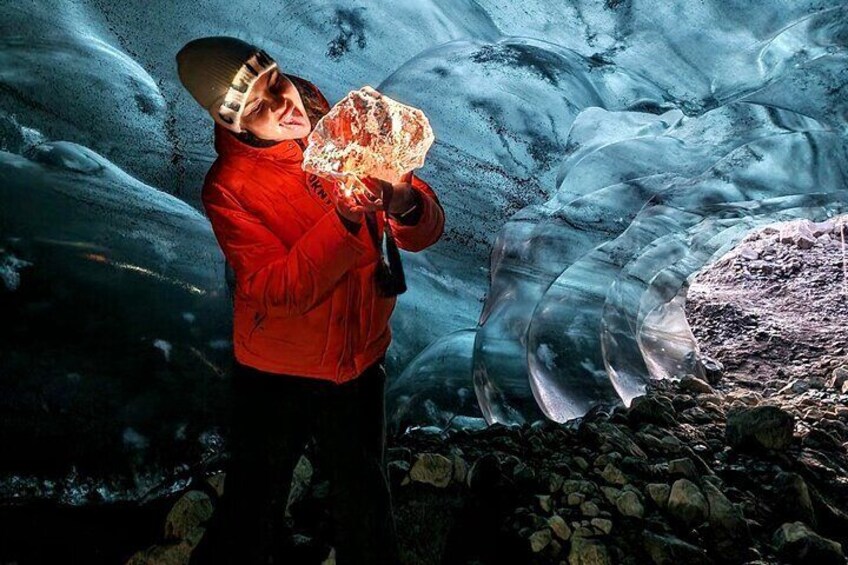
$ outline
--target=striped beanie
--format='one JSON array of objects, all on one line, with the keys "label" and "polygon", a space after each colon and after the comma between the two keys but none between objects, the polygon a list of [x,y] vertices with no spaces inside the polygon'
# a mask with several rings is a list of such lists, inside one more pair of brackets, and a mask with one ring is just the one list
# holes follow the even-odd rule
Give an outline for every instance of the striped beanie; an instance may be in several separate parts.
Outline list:
[{"label": "striped beanie", "polygon": [[277,63],[263,50],[242,40],[232,37],[216,36],[195,39],[186,44],[176,55],[179,78],[183,85],[200,105],[212,115],[213,119],[224,127],[236,133],[242,132],[241,116],[252,87],[262,75],[277,67]]}]

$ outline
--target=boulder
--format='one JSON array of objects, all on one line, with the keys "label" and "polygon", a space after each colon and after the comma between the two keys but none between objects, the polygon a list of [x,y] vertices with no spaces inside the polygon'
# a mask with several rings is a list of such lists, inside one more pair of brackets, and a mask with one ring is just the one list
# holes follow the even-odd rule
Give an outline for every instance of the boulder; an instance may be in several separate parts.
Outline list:
[{"label": "boulder", "polygon": [[660,483],[651,483],[646,485],[645,490],[649,498],[660,508],[666,508],[667,506],[671,491],[671,487],[669,485]]},{"label": "boulder", "polygon": [[430,484],[437,487],[444,488],[450,483],[452,476],[454,464],[452,460],[442,455],[434,453],[421,453],[417,457],[409,472],[410,479],[414,482],[418,482]]},{"label": "boulder", "polygon": [[813,504],[806,481],[798,473],[781,472],[775,477],[774,486],[778,496],[778,508],[784,518],[790,520],[803,522],[815,528],[817,522]]},{"label": "boulder", "polygon": [[754,450],[763,449],[784,450],[791,445],[794,429],[794,416],[775,406],[755,406],[753,407],[737,407],[730,410],[727,416],[726,433],[726,440],[733,448]]},{"label": "boulder", "polygon": [[566,541],[570,539],[572,532],[570,528],[562,517],[558,515],[555,515],[548,518],[548,526],[559,539]]},{"label": "boulder", "polygon": [[712,394],[715,392],[710,384],[692,375],[686,375],[679,380],[678,388],[682,391],[697,395],[700,394]]},{"label": "boulder", "polygon": [[698,472],[694,462],[688,458],[681,458],[670,461],[668,467],[669,473],[673,476],[680,476],[690,478],[697,478]]},{"label": "boulder", "polygon": [[552,533],[550,529],[546,528],[533,532],[529,538],[531,549],[535,554],[541,551],[551,543],[552,539]]},{"label": "boulder", "polygon": [[598,540],[581,537],[573,537],[568,558],[569,565],[609,565],[611,561],[608,551],[605,545]]},{"label": "boulder", "polygon": [[179,498],[169,512],[166,518],[164,535],[166,540],[182,540],[190,538],[197,533],[197,529],[203,530],[203,525],[213,514],[213,505],[209,496],[201,491],[192,490],[187,492]]},{"label": "boulder", "polygon": [[668,503],[668,510],[671,515],[688,527],[692,527],[697,525],[704,521],[708,516],[709,509],[708,502],[696,484],[686,479],[679,479],[672,485]]},{"label": "boulder", "polygon": [[618,497],[615,502],[616,507],[621,514],[628,517],[641,518],[644,516],[644,507],[639,496],[635,492],[627,490],[621,493]]},{"label": "boulder", "polygon": [[774,533],[773,542],[779,557],[790,563],[797,564],[815,563],[817,565],[845,565],[845,558],[841,544],[818,535],[801,522],[785,523]]},{"label": "boulder", "polygon": [[652,423],[668,425],[674,425],[677,423],[674,417],[674,407],[669,399],[661,396],[652,396],[647,395],[638,397],[633,400],[629,409],[628,416],[633,423]]}]

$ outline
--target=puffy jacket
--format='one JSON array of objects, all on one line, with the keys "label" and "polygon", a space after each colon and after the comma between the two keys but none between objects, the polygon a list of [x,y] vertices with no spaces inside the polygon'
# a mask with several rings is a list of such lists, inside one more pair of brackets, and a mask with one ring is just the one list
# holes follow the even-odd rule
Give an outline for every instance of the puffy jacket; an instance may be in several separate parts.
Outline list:
[{"label": "puffy jacket", "polygon": [[[305,172],[301,168],[306,139],[283,141],[267,148],[248,145],[216,123],[215,148],[218,154],[204,181],[202,201],[216,237],[235,276],[233,299],[233,351],[238,362],[265,371],[342,382],[355,378],[387,351],[392,338],[389,322],[397,298],[379,296],[373,276],[380,256],[365,223],[355,234],[345,227],[330,197],[334,182]],[[422,212],[417,223],[408,226],[389,218],[398,248],[414,252],[431,246],[442,236],[445,218],[443,208],[430,186],[411,172],[406,178],[421,195]],[[385,219],[382,213],[376,214],[378,233],[382,238]],[[326,99],[310,84],[329,110]]]}]

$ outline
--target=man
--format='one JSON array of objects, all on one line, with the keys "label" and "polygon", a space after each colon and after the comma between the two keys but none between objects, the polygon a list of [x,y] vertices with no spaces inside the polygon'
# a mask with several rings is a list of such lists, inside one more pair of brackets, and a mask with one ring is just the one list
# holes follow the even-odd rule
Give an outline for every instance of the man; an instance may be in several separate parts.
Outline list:
[{"label": "man", "polygon": [[312,82],[282,72],[265,51],[233,37],[210,37],[190,41],[177,55],[179,76],[184,86],[215,121],[215,146],[218,156],[205,179],[201,199],[218,241],[235,276],[233,337],[234,355],[231,454],[223,497],[191,562],[206,563],[290,563],[283,554],[281,527],[293,469],[308,438],[315,435],[319,467],[330,477],[336,556],[339,565],[398,563],[389,489],[385,471],[384,355],[392,339],[389,319],[397,300],[379,274],[385,275],[381,242],[388,221],[398,247],[415,252],[433,245],[444,231],[444,211],[431,187],[410,171],[399,184],[367,178],[370,194],[346,196],[336,183],[305,173],[301,166],[307,136],[330,105]]}]

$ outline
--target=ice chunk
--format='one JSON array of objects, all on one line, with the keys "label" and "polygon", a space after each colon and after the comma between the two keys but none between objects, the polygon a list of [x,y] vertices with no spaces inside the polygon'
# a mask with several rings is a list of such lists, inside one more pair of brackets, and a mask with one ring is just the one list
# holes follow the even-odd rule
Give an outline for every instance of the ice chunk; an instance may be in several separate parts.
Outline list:
[{"label": "ice chunk", "polygon": [[349,186],[355,184],[355,179],[370,175],[395,183],[408,171],[423,166],[425,157],[434,140],[434,135],[427,118],[421,110],[405,105],[385,96],[367,85],[358,90],[351,91],[320,120],[309,136],[302,166],[304,170],[320,176],[342,180]]}]

